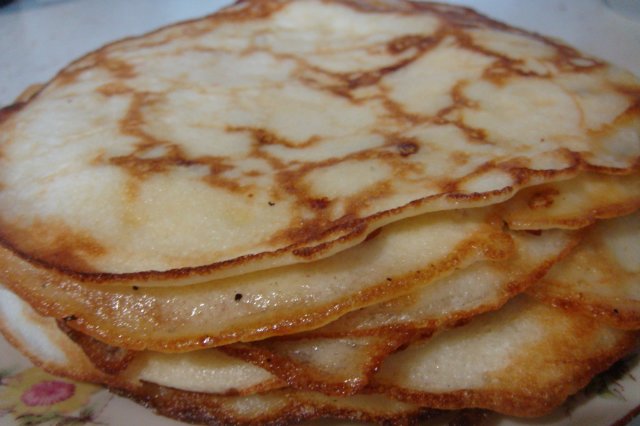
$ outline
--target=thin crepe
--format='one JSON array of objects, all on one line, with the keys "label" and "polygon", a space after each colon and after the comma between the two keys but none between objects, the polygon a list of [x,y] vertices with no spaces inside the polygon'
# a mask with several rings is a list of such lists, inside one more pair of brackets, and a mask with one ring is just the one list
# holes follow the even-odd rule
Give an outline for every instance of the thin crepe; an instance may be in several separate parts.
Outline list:
[{"label": "thin crepe", "polygon": [[599,222],[590,230],[585,240],[569,257],[552,268],[548,276],[544,278],[540,284],[531,288],[529,293],[541,300],[571,311],[592,316],[614,327],[625,329],[640,329],[640,212],[625,217]]},{"label": "thin crepe", "polygon": [[472,408],[489,409],[503,414],[528,417],[544,415],[587,384],[591,378],[611,365],[637,346],[639,334],[614,329],[585,316],[565,312],[520,295],[498,311],[478,316],[469,324],[443,333],[429,340],[411,344],[408,348],[387,358],[374,378],[372,388],[400,399],[428,407],[445,409]]},{"label": "thin crepe", "polygon": [[146,406],[151,407],[160,414],[187,422],[220,424],[259,425],[293,423],[309,419],[330,417],[356,421],[382,422],[399,425],[432,415],[430,411],[416,406],[391,399],[383,395],[361,395],[339,398],[329,397],[319,393],[298,391],[286,389],[245,396],[222,396],[204,393],[188,392],[148,383],[141,383],[139,377],[134,376],[114,377],[101,372],[94,367],[85,355],[57,326],[54,320],[40,317],[26,304],[5,289],[0,289],[0,329],[6,337],[30,357],[33,362],[51,372],[78,380],[104,384],[114,392],[122,394]]},{"label": "thin crepe", "polygon": [[501,204],[501,215],[512,230],[536,230],[560,228],[567,229],[576,229],[588,226],[599,220],[613,218],[630,214],[640,208],[640,175],[636,174],[625,176],[608,176],[592,174],[584,174],[570,180],[545,184],[525,189],[507,202]]},{"label": "thin crepe", "polygon": [[327,257],[363,241],[370,232],[390,222],[436,210],[500,203],[525,186],[570,178],[581,170],[620,174],[636,171],[640,163],[639,81],[627,73],[555,41],[498,23],[465,8],[418,2],[358,2],[346,0],[250,1],[242,2],[209,17],[167,27],[146,35],[112,43],[70,64],[32,98],[0,112],[0,237],[2,244],[32,263],[89,281],[144,286],[188,284]]},{"label": "thin crepe", "polygon": [[169,352],[185,351],[297,332],[319,327],[354,309],[388,300],[410,292],[454,271],[481,260],[507,258],[515,249],[512,239],[489,209],[472,209],[418,216],[389,225],[367,241],[341,254],[309,264],[295,265],[217,281],[209,284],[172,288],[109,287],[98,284],[80,283],[66,276],[37,268],[0,247],[0,281],[30,304],[42,315],[65,320],[68,326],[117,347],[135,350],[151,350]]}]

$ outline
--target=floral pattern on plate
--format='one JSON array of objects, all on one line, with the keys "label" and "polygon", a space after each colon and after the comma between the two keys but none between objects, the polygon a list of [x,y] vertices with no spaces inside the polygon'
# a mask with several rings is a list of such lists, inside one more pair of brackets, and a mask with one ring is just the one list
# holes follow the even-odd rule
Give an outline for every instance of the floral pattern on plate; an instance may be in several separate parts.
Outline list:
[{"label": "floral pattern on plate", "polygon": [[98,386],[53,376],[36,367],[32,367],[18,372],[7,369],[0,370],[0,416],[10,416],[14,419],[16,424],[25,426],[50,424],[61,425],[77,425],[104,424],[97,419],[111,398],[104,389]]}]

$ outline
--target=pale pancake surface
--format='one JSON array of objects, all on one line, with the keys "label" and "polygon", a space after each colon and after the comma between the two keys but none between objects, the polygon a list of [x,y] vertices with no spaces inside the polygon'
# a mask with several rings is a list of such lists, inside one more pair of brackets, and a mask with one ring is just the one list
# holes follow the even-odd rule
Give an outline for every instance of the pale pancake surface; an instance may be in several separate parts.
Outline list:
[{"label": "pale pancake surface", "polygon": [[250,344],[234,344],[221,347],[219,350],[261,367],[279,377],[294,389],[317,391],[329,395],[349,395],[357,393],[365,387],[383,359],[411,339],[410,334],[396,333],[388,333],[375,336],[332,338],[300,338],[293,340],[268,339]]},{"label": "pale pancake surface", "polygon": [[501,215],[510,228],[514,230],[536,230],[560,228],[567,229],[583,228],[594,223],[598,220],[618,217],[632,213],[640,208],[640,174],[621,176],[612,175],[608,176],[587,173],[572,179],[530,187],[521,191],[508,201],[500,205]]},{"label": "pale pancake surface", "polygon": [[530,293],[541,300],[551,303],[569,310],[592,316],[615,327],[626,329],[640,329],[640,212],[631,215],[599,222],[591,228],[585,240],[565,259],[553,267],[548,275],[538,285],[531,288]]},{"label": "pale pancake surface", "polygon": [[108,282],[136,281],[137,285],[186,284],[324,257],[361,242],[373,229],[393,221],[429,211],[499,203],[524,186],[571,177],[580,169],[626,174],[637,167],[640,154],[639,81],[625,72],[554,41],[498,23],[467,9],[405,1],[368,3],[344,0],[261,1],[249,0],[211,16],[111,44],[72,63],[28,101],[1,111],[0,125],[0,237],[5,245],[30,261],[87,279]]},{"label": "pale pancake surface", "polygon": [[580,236],[575,233],[548,230],[538,235],[526,233],[511,233],[516,249],[515,254],[508,259],[478,262],[440,279],[409,294],[378,304],[353,311],[322,327],[303,333],[308,337],[375,336],[380,334],[410,332],[420,330],[421,333],[434,332],[441,328],[455,325],[481,313],[498,309],[511,298],[531,287],[554,265],[569,253],[579,242]]},{"label": "pale pancake surface", "polygon": [[374,379],[374,389],[386,392],[400,399],[435,408],[452,409],[477,407],[517,416],[542,416],[588,383],[593,376],[607,368],[637,346],[638,334],[609,327],[588,317],[564,312],[521,295],[511,301],[500,310],[476,317],[468,324],[459,328],[446,331],[429,340],[412,343],[409,347],[386,358]]}]

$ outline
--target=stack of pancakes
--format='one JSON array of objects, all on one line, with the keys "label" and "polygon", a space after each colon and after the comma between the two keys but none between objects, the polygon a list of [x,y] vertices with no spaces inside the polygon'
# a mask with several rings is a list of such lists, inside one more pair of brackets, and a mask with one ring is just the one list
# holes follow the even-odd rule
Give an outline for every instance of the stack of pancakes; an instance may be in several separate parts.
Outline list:
[{"label": "stack of pancakes", "polygon": [[102,384],[165,415],[190,422],[220,424],[280,424],[321,417],[404,424],[447,410],[479,408],[516,416],[543,416],[637,346],[640,326],[640,152],[640,80],[626,72],[554,40],[505,25],[464,8],[400,0],[246,0],[207,17],[110,44],[70,64],[55,77],[0,112],[0,327],[8,340],[40,366],[53,373]]}]

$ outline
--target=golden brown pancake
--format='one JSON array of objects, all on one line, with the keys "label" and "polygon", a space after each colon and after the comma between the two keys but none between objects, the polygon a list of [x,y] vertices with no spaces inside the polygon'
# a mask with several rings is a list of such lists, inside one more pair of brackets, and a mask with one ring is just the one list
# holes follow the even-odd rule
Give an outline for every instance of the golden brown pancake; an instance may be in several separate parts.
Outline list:
[{"label": "golden brown pancake", "polygon": [[570,178],[581,170],[620,174],[638,170],[640,116],[638,79],[623,71],[551,39],[506,26],[463,8],[400,0],[391,2],[247,0],[213,15],[107,45],[70,64],[34,96],[3,111],[0,132],[0,237],[4,245],[35,264],[86,280],[143,286],[188,284],[322,258],[362,242],[369,233],[382,225],[426,212],[492,204],[506,199],[525,186]]}]

